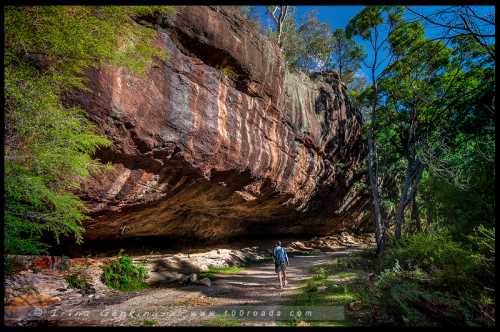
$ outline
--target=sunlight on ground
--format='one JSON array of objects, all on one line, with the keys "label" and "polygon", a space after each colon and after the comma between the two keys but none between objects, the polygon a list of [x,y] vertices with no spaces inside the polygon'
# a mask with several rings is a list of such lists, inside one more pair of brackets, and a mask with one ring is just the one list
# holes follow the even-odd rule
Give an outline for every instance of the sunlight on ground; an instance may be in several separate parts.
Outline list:
[{"label": "sunlight on ground", "polygon": [[217,274],[234,274],[242,272],[245,270],[243,267],[237,266],[230,266],[228,267],[211,267],[206,271],[204,271],[199,273],[199,279],[208,278],[212,280],[215,279]]},{"label": "sunlight on ground", "polygon": [[368,273],[367,270],[360,268],[364,260],[363,253],[358,253],[344,257],[337,258],[331,262],[313,267],[311,270],[313,276],[303,281],[298,291],[290,300],[286,305],[315,306],[326,306],[343,305],[345,309],[345,319],[342,321],[301,321],[278,322],[278,326],[351,326],[360,325],[359,320],[361,312],[357,312],[350,309],[349,305],[357,302],[360,298],[360,294],[356,291],[357,285],[365,281]]},{"label": "sunlight on ground", "polygon": [[210,319],[202,321],[201,324],[203,326],[239,326],[241,325],[241,321],[239,320],[226,317],[222,316],[217,316],[217,317]]}]

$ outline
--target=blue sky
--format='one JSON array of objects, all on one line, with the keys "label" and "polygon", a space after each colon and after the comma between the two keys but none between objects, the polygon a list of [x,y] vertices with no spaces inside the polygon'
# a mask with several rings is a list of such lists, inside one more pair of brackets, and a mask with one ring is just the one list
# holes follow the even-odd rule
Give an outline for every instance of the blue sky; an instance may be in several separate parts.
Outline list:
[{"label": "blue sky", "polygon": [[[304,13],[305,13],[311,10],[318,10],[318,17],[320,21],[330,24],[332,30],[339,28],[345,28],[351,18],[361,11],[366,6],[296,6],[296,18],[300,23]],[[440,9],[446,8],[448,6],[412,6],[411,8],[420,13],[430,13]],[[434,26],[424,25],[427,37],[432,38],[440,34],[442,30]],[[480,15],[493,12],[494,14],[495,6],[471,6]],[[273,23],[271,19],[265,12],[265,6],[258,6],[258,9],[261,16],[262,23],[266,25]],[[369,43],[364,41],[359,38],[354,39],[362,45],[363,45],[367,54],[367,60],[369,63],[374,54],[371,52]],[[362,66],[362,71],[369,77],[368,70]],[[387,59],[387,53],[383,52],[382,57]],[[414,18],[414,15],[410,14],[406,18]],[[379,71],[383,70],[383,66],[380,66]],[[368,83],[370,81],[367,77]]]}]

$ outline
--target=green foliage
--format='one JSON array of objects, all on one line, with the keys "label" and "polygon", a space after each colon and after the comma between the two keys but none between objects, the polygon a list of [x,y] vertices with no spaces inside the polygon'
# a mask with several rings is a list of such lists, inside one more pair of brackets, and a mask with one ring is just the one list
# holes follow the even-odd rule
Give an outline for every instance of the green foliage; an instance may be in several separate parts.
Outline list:
[{"label": "green foliage", "polygon": [[480,319],[475,312],[473,305],[473,297],[469,294],[458,294],[447,291],[440,290],[427,280],[421,278],[420,274],[402,270],[401,274],[391,280],[387,283],[375,286],[377,287],[371,290],[372,302],[376,304],[379,312],[379,323],[390,322],[400,325],[413,326],[468,325],[472,326],[481,325]]},{"label": "green foliage", "polygon": [[235,274],[244,271],[244,268],[239,266],[216,267],[211,266],[210,266],[208,270],[199,273],[199,279],[208,278],[212,280],[216,279],[216,275],[219,274]]},{"label": "green foliage", "polygon": [[494,155],[495,143],[491,135],[472,136],[460,134],[456,136],[452,142],[444,143],[444,138],[435,138],[434,149],[438,150],[442,156],[438,159],[425,155],[430,169],[430,175],[422,180],[422,195],[425,199],[424,204],[425,212],[428,218],[449,226],[455,236],[463,236],[471,233],[474,227],[484,224],[490,227],[494,225],[495,217],[495,168]]},{"label": "green foliage", "polygon": [[347,36],[350,38],[356,35],[360,36],[363,40],[370,40],[374,35],[374,31],[381,25],[385,23],[387,24],[394,25],[398,24],[402,17],[402,6],[367,6],[350,20],[346,28]]},{"label": "green foliage", "polygon": [[231,65],[222,63],[224,64],[218,64],[214,67],[221,72],[227,77],[231,79],[236,79],[238,76],[234,69]]},{"label": "green foliage", "polygon": [[91,286],[88,280],[79,272],[74,272],[76,273],[68,274],[65,278],[66,282],[67,282],[69,287],[75,289],[77,289],[85,293],[91,292],[90,291]]},{"label": "green foliage", "polygon": [[[426,167],[417,188],[415,203],[406,205],[412,207],[411,219],[418,218],[414,211],[419,211],[421,232],[417,233],[416,222],[404,228],[406,236],[391,245],[390,228],[388,243],[376,282],[366,290],[367,296],[363,301],[374,306],[375,323],[388,323],[406,325],[494,325],[494,303],[492,296],[495,290],[494,242],[495,208],[495,160],[494,121],[495,105],[494,44],[491,38],[479,41],[475,32],[464,29],[457,36],[434,40],[426,39],[422,22],[405,20],[399,7],[370,6],[364,9],[348,23],[347,35],[356,35],[389,52],[390,56],[372,65],[384,66],[388,58],[392,60],[374,79],[376,83],[353,95],[358,106],[374,111],[376,123],[367,123],[366,129],[373,129],[377,150],[377,182],[385,224],[389,228],[401,197],[403,180],[407,174],[415,174],[411,161],[418,160]],[[486,30],[495,28],[465,7],[457,10],[463,16],[457,16],[459,24],[477,19]]]},{"label": "green foliage", "polygon": [[260,22],[260,15],[256,6],[238,6],[240,13],[240,15],[244,17],[255,29],[261,33],[263,33],[263,28]]},{"label": "green foliage", "polygon": [[[300,24],[296,17],[296,8],[293,6],[288,6],[288,12],[282,26],[281,41],[281,46],[283,54],[289,70],[308,72],[330,70],[334,69],[338,71],[343,81],[351,88],[355,89],[357,94],[365,84],[364,78],[356,74],[360,66],[360,61],[364,55],[362,48],[341,29],[332,32],[330,25],[319,20],[317,10],[305,12]],[[271,39],[277,40],[278,34],[269,27],[267,34]]]},{"label": "green foliage", "polygon": [[[290,6],[289,12],[283,23],[282,34],[282,52],[288,67],[290,69],[298,70],[301,69],[301,62],[304,55],[306,51],[305,50],[306,48],[304,42],[298,32],[298,28],[297,23],[295,19],[295,8]],[[270,34],[272,38],[278,37],[273,34]]]},{"label": "green foliage", "polygon": [[237,319],[235,319],[231,317],[227,317],[223,315],[219,315],[214,318],[205,320],[204,319],[201,323],[202,326],[215,326],[219,327],[232,326],[241,326],[241,321]]},{"label": "green foliage", "polygon": [[[484,308],[494,305],[485,287],[494,287],[494,230],[479,226],[467,245],[452,239],[450,234],[443,230],[429,233],[420,233],[408,236],[386,251],[381,264],[382,271],[378,275],[373,286],[369,291],[372,303],[377,305],[381,314],[380,321],[391,321],[406,325],[444,325],[448,324],[459,325],[486,325],[491,323],[484,319]],[[478,298],[484,299],[482,304],[477,302]]]},{"label": "green foliage", "polygon": [[469,236],[469,240],[479,253],[488,257],[491,262],[495,260],[495,227],[488,228],[483,225],[480,225],[474,229],[474,233]]},{"label": "green foliage", "polygon": [[476,278],[484,285],[491,287],[495,284],[495,227],[490,227],[490,228],[480,225],[474,229],[473,233],[468,236],[469,244],[473,251],[472,258],[474,259],[477,266],[476,273]]},{"label": "green foliage", "polygon": [[377,300],[379,315],[378,323],[390,323],[405,326],[418,326],[461,325],[469,323],[468,318],[470,314],[469,308],[465,305],[456,297],[450,296],[450,294],[432,290],[428,288],[422,283],[408,277],[393,278],[390,283],[384,284],[378,288],[374,295]]},{"label": "green foliage", "polygon": [[[366,283],[366,274],[370,271],[373,257],[368,253],[362,252],[359,253],[335,259],[332,263],[317,266],[311,269],[313,276],[303,281],[298,291],[293,294],[286,304],[293,306],[344,306],[345,310],[345,320],[341,321],[306,321],[306,325],[319,326],[355,326],[361,324],[360,318],[365,314],[361,311],[353,311],[349,308],[349,304],[356,303],[360,303],[364,294],[363,288]],[[296,320],[284,323],[284,325],[299,326],[305,322],[301,320]]]},{"label": "green foliage", "polygon": [[317,11],[310,11],[305,13],[303,22],[297,30],[301,40],[305,42],[305,53],[301,61],[301,66],[306,69],[319,71],[324,70],[329,60],[332,51],[331,38],[331,29],[328,24],[320,22],[317,16],[319,12]]},{"label": "green foliage", "polygon": [[15,7],[10,6],[5,8],[5,16],[6,66],[22,63],[26,54],[42,54],[48,57],[49,67],[54,75],[70,84],[82,82],[81,77],[74,76],[89,66],[96,66],[103,62],[110,62],[116,65],[126,66],[134,71],[144,72],[150,62],[152,56],[165,56],[164,52],[150,46],[151,41],[155,33],[152,29],[141,28],[132,19],[155,14],[172,14],[172,7],[160,6],[45,6]]},{"label": "green foliage", "polygon": [[[375,124],[366,123],[367,130],[373,128],[377,149],[377,172],[381,186],[379,194],[381,198],[384,218],[390,223],[400,199],[401,189],[406,172],[412,173],[412,163],[417,159],[423,163],[425,169],[418,187],[415,205],[425,219],[421,221],[423,230],[443,226],[449,229],[455,239],[464,238],[478,225],[494,226],[495,220],[494,209],[495,203],[494,184],[495,176],[494,163],[495,143],[493,139],[495,127],[494,120],[494,64],[484,45],[479,45],[471,35],[459,35],[450,39],[440,40],[426,40],[422,22],[404,20],[400,7],[367,7],[349,22],[346,35],[355,35],[372,42],[378,37],[380,47],[385,47],[393,59],[376,78],[378,95],[374,94],[374,87],[370,86],[360,93],[352,93],[357,105],[364,109],[371,109],[373,100],[377,100]],[[389,27],[386,42],[381,29],[383,25]],[[406,227],[405,231],[413,231],[416,227]],[[385,59],[376,65],[385,65]]]},{"label": "green foliage", "polygon": [[[347,37],[347,35],[344,29],[336,29],[332,34],[331,42],[332,46],[332,51],[328,66],[338,71],[342,81],[352,88],[351,85],[355,79],[355,75],[360,68],[361,61],[365,55],[362,47],[353,40]],[[357,87],[358,92],[361,87]],[[358,85],[363,83],[357,82]]]},{"label": "green foliage", "polygon": [[[281,41],[283,54],[289,69],[294,70],[299,70],[307,72],[316,71],[322,71],[331,68],[330,59],[333,48],[333,37],[331,29],[329,25],[319,20],[317,11],[309,11],[305,13],[301,24],[298,24],[296,17],[296,12],[294,7],[290,7],[286,18],[283,23]],[[277,39],[277,32],[270,32],[269,35],[272,39]]]},{"label": "green foliage", "polygon": [[21,271],[25,269],[25,266],[14,257],[10,256],[6,256],[4,259],[4,271],[5,275],[14,275]]},{"label": "green foliage", "polygon": [[65,90],[77,88],[85,89],[84,70],[106,63],[125,67],[139,74],[144,73],[151,62],[153,56],[164,57],[165,52],[150,46],[155,34],[154,30],[136,24],[133,19],[146,16],[172,13],[171,7],[121,6],[9,6],[4,8],[5,52],[4,56],[5,72],[5,207],[4,211],[5,229],[5,252],[19,254],[42,254],[49,248],[40,239],[43,234],[51,234],[58,243],[61,236],[73,236],[77,243],[81,243],[83,230],[81,224],[86,218],[84,206],[78,197],[69,192],[78,187],[79,181],[90,173],[108,169],[91,157],[97,148],[111,145],[110,141],[98,134],[95,127],[80,109],[63,105],[60,101],[60,96]]},{"label": "green foliage", "polygon": [[102,281],[108,287],[124,291],[133,291],[142,289],[147,287],[145,280],[148,276],[147,272],[144,266],[136,266],[133,262],[131,256],[121,256],[116,260],[103,267]]},{"label": "green foliage", "polygon": [[449,289],[455,291],[469,289],[473,283],[474,273],[480,270],[479,262],[472,251],[459,242],[453,240],[450,234],[442,231],[441,232],[423,233],[419,233],[408,236],[395,246],[388,251],[385,260],[385,265],[391,265],[397,261],[406,269],[412,270],[418,268],[432,276],[435,282],[445,289]]}]

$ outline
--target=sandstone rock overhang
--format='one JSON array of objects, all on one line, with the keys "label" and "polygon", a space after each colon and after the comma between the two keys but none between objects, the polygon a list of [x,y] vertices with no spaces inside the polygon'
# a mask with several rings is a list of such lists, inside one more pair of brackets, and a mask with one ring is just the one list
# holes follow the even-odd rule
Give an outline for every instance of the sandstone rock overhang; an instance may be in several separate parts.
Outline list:
[{"label": "sandstone rock overhang", "polygon": [[97,153],[100,160],[113,163],[114,170],[95,175],[83,183],[78,193],[85,201],[93,218],[86,226],[86,240],[121,239],[152,236],[170,239],[180,238],[212,242],[231,237],[289,234],[323,234],[356,226],[365,220],[366,197],[353,190],[352,185],[365,152],[361,136],[361,115],[351,104],[344,85],[334,73],[312,76],[287,72],[283,57],[277,45],[258,32],[235,12],[218,6],[178,6],[173,17],[153,19],[157,32],[155,47],[165,48],[169,55],[167,60],[156,59],[145,77],[133,75],[125,69],[106,66],[88,73],[88,86],[91,92],[73,91],[63,98],[66,103],[80,105],[97,125],[100,132],[112,140],[112,146]]}]

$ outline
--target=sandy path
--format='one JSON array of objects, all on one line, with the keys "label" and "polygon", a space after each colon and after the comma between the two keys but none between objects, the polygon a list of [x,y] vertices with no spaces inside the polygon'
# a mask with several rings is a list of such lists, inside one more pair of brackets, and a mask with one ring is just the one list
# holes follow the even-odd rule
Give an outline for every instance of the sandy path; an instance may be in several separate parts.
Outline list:
[{"label": "sandy path", "polygon": [[[329,252],[323,252],[314,256],[301,256],[289,257],[290,264],[287,270],[289,286],[281,291],[278,286],[277,276],[274,270],[274,264],[270,262],[257,265],[247,266],[243,272],[228,275],[219,274],[210,287],[199,285],[189,285],[175,288],[163,286],[130,293],[124,293],[120,296],[112,296],[98,299],[72,309],[83,310],[95,310],[103,313],[96,318],[80,320],[66,319],[58,321],[56,325],[144,325],[146,321],[155,321],[155,325],[165,326],[178,325],[200,325],[205,318],[193,315],[193,311],[204,312],[200,309],[220,309],[226,306],[256,306],[277,307],[285,302],[299,287],[302,280],[310,276],[310,269],[314,266],[330,262],[337,257],[344,256],[359,249],[353,248],[347,248],[341,251]],[[158,317],[148,316],[145,312],[157,312]],[[111,318],[112,314],[118,317]],[[265,324],[273,324],[273,321]]]}]

